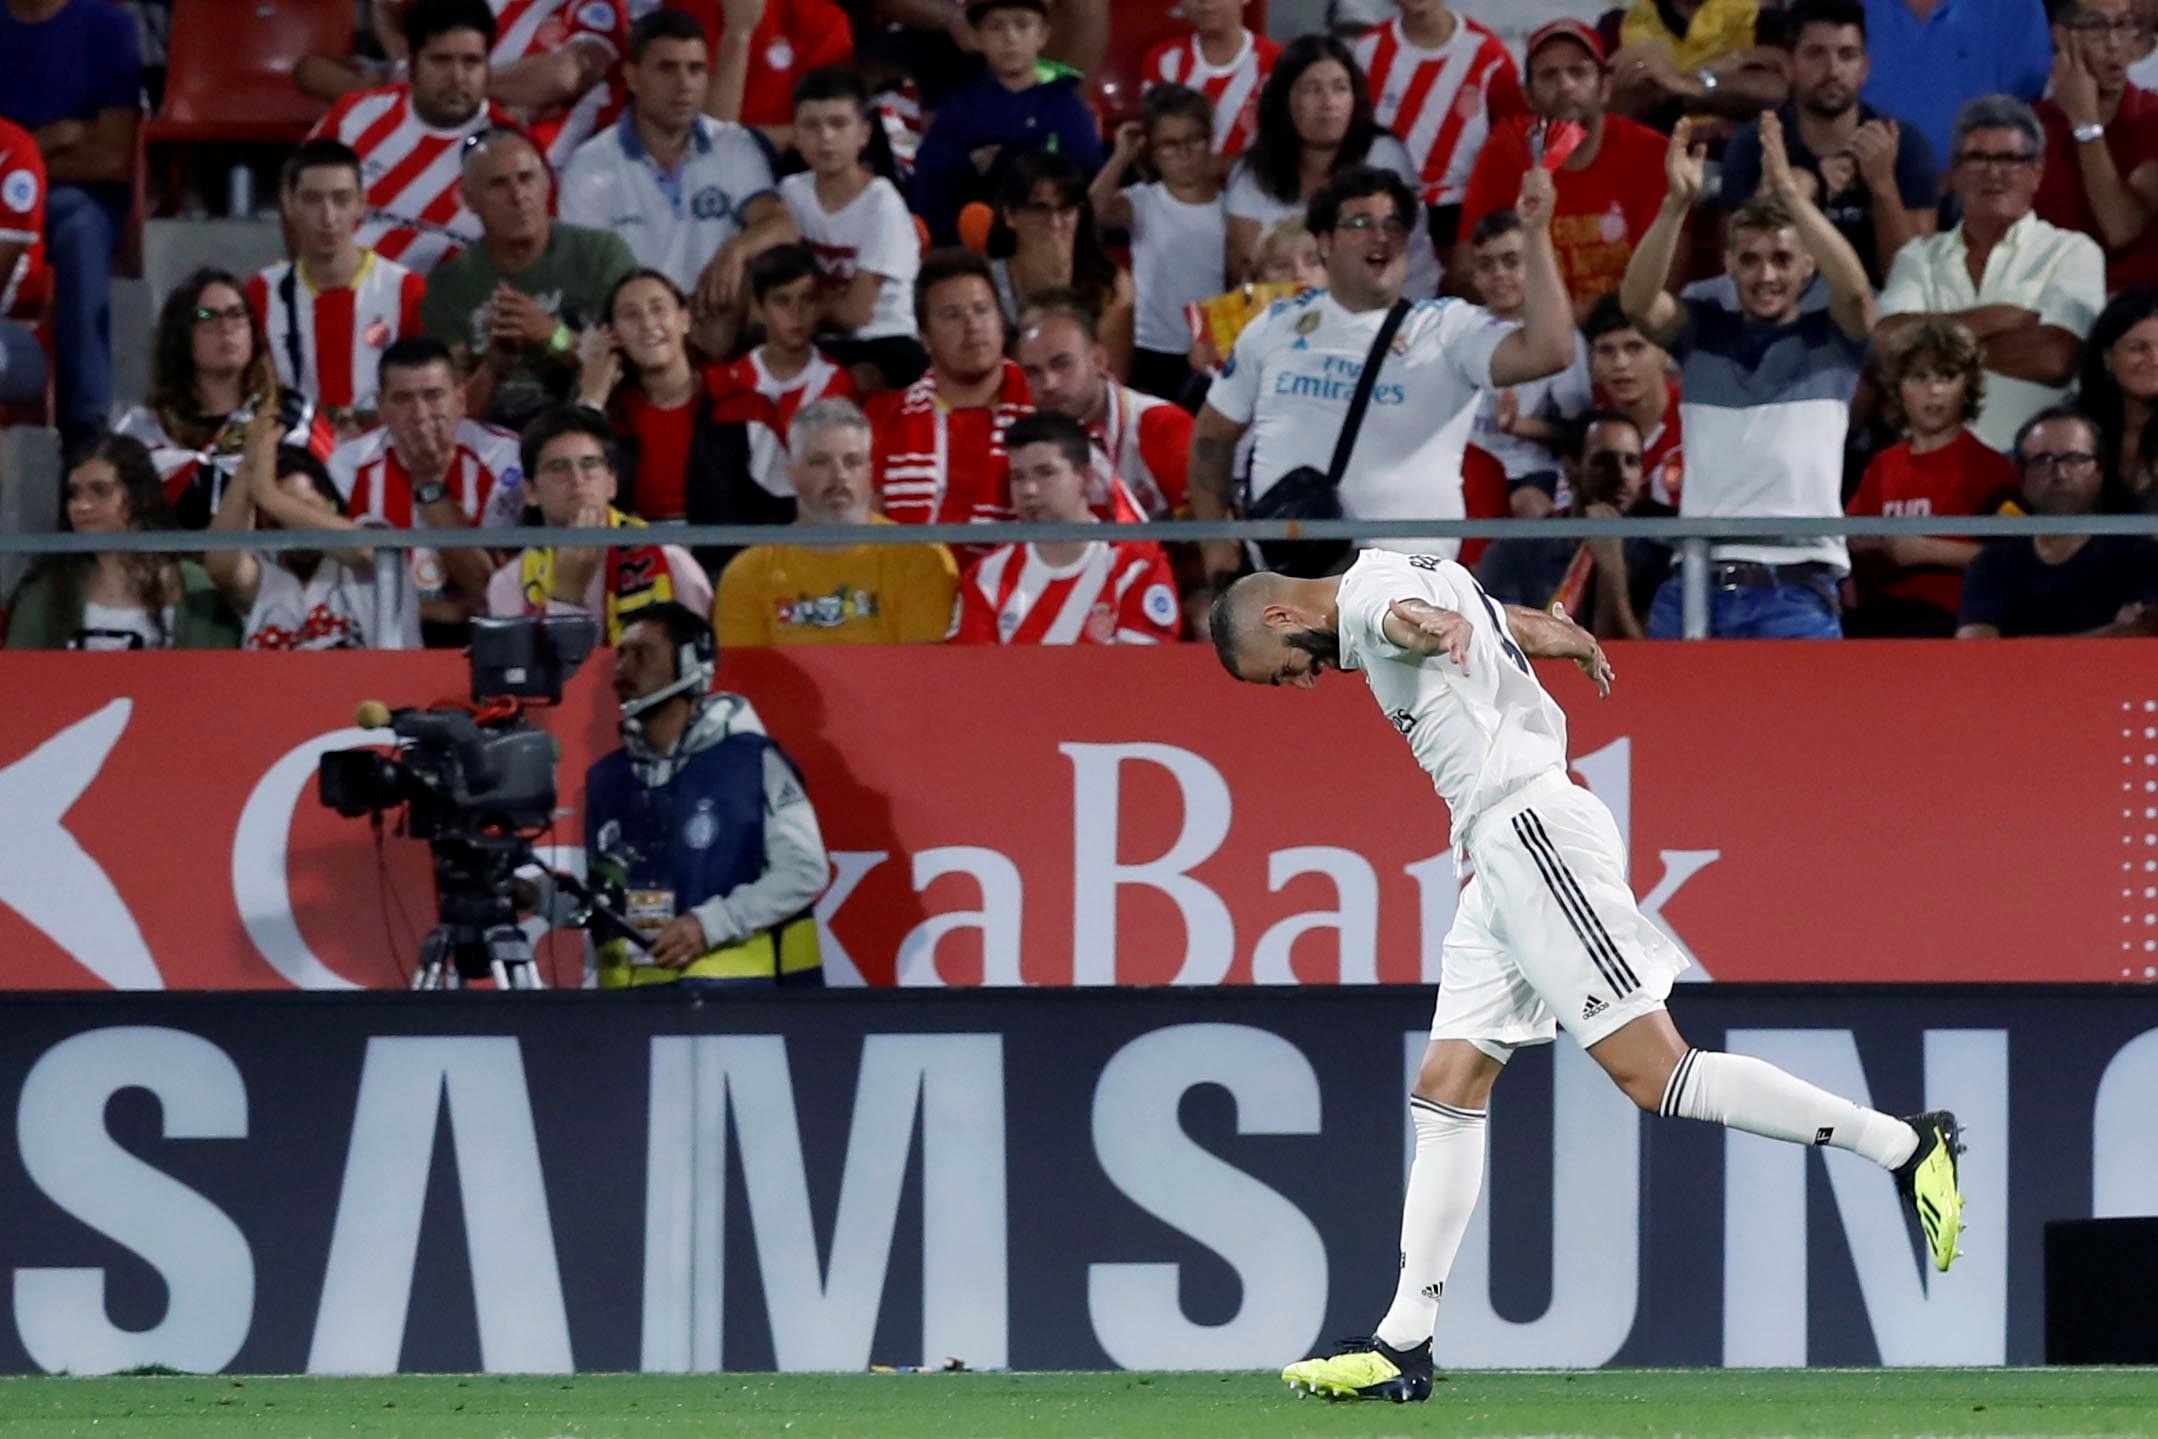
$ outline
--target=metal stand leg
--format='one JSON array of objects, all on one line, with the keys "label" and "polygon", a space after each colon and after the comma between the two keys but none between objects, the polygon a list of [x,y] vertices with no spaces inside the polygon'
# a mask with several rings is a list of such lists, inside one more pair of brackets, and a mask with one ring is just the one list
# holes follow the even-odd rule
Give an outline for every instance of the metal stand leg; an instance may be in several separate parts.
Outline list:
[{"label": "metal stand leg", "polygon": [[490,971],[497,989],[537,989],[545,987],[536,968],[530,941],[521,929],[513,925],[501,925],[488,928],[483,940],[488,957]]}]

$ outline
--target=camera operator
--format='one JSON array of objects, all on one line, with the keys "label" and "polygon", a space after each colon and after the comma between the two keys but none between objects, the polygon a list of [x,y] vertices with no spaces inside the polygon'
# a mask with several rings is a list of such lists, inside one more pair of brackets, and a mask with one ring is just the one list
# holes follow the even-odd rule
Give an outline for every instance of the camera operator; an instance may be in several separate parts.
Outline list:
[{"label": "camera operator", "polygon": [[708,693],[718,659],[706,619],[673,600],[644,605],[625,618],[617,645],[614,690],[621,704],[624,746],[593,765],[586,782],[586,847],[594,876],[609,872],[623,886],[623,911],[650,947],[640,954],[618,939],[598,944],[597,981],[602,989],[677,983],[701,989],[824,984],[812,905],[829,880],[828,856],[800,774],[775,741],[742,727],[735,696]]}]

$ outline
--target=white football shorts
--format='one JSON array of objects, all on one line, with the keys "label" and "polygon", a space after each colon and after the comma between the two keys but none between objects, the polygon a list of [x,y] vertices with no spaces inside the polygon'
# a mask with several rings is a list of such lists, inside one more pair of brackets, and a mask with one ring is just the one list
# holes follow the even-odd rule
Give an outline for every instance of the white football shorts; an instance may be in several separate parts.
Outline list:
[{"label": "white football shorts", "polygon": [[1441,985],[1433,1019],[1432,1038],[1465,1040],[1501,1061],[1517,1046],[1552,1042],[1561,1024],[1585,1049],[1640,1016],[1663,1008],[1674,979],[1689,963],[1683,952],[1641,913],[1629,884],[1627,852],[1609,810],[1592,794],[1556,770],[1524,784],[1475,819],[1467,845],[1476,867],[1444,943]]}]

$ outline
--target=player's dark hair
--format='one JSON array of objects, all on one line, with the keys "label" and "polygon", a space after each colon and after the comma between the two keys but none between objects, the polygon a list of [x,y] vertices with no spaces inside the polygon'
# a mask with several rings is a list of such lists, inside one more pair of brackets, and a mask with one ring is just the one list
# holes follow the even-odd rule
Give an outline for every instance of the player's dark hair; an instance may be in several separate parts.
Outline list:
[{"label": "player's dark hair", "polygon": [[1005,432],[1004,447],[1007,455],[1027,445],[1049,444],[1055,447],[1077,473],[1084,475],[1092,463],[1092,441],[1082,424],[1072,417],[1058,412],[1035,410],[1014,420]]},{"label": "player's dark hair", "polygon": [[565,436],[584,435],[597,441],[610,469],[619,474],[614,435],[605,418],[599,412],[580,405],[555,405],[542,411],[524,426],[519,438],[520,461],[528,481],[538,473],[540,458],[547,445]]},{"label": "player's dark hair", "polygon": [[665,8],[654,10],[640,17],[630,28],[628,44],[628,58],[631,64],[637,63],[652,43],[662,40],[707,43],[704,30],[694,17],[684,12]]},{"label": "player's dark hair", "polygon": [[987,285],[993,298],[996,290],[994,275],[987,259],[971,250],[958,247],[948,247],[931,251],[922,258],[914,286],[914,307],[918,326],[926,326],[930,296],[937,287],[960,278],[977,278]]},{"label": "player's dark hair", "polygon": [[1061,318],[1069,320],[1081,330],[1090,344],[1099,342],[1099,319],[1082,294],[1068,287],[1056,287],[1031,294],[1022,308],[1017,329],[1021,334],[1043,319]]},{"label": "player's dark hair", "polygon": [[1824,25],[1838,28],[1855,26],[1863,39],[1868,32],[1864,0],[1794,0],[1786,7],[1783,19],[1783,32],[1794,49],[1808,25]]},{"label": "player's dark hair", "polygon": [[409,51],[416,56],[433,38],[459,30],[474,30],[483,37],[487,50],[492,51],[497,35],[495,16],[486,0],[414,0],[405,13],[403,29]]},{"label": "player's dark hair", "polygon": [[1472,247],[1478,247],[1510,234],[1521,233],[1524,227],[1517,213],[1511,209],[1500,209],[1489,212],[1480,218],[1472,230],[1470,240]]},{"label": "player's dark hair", "polygon": [[1257,133],[1243,160],[1262,191],[1281,203],[1296,204],[1302,196],[1301,174],[1303,142],[1293,126],[1291,92],[1305,71],[1324,61],[1334,61],[1346,69],[1352,88],[1352,111],[1348,126],[1333,159],[1336,172],[1362,163],[1381,133],[1366,78],[1346,44],[1329,33],[1301,35],[1284,47],[1260,93],[1257,114]]},{"label": "player's dark hair", "polygon": [[814,254],[805,244],[789,243],[766,248],[747,264],[747,278],[752,298],[760,304],[772,290],[806,279],[815,280],[821,273]]},{"label": "player's dark hair", "polygon": [[296,445],[279,445],[275,455],[274,474],[280,479],[296,473],[304,475],[317,495],[329,503],[335,512],[341,515],[346,513],[345,502],[322,459],[309,450]]},{"label": "player's dark hair", "polygon": [[1396,214],[1403,225],[1413,231],[1418,219],[1418,199],[1411,187],[1394,171],[1373,166],[1357,165],[1338,171],[1312,195],[1306,214],[1307,226],[1313,235],[1331,234],[1338,225],[1342,205],[1349,200],[1382,195],[1391,200]]},{"label": "player's dark hair", "polygon": [[381,355],[377,370],[378,387],[387,388],[387,375],[394,369],[416,370],[438,363],[449,369],[454,383],[457,378],[457,369],[453,355],[447,345],[431,336],[420,334],[402,336],[388,346]]},{"label": "player's dark hair", "polygon": [[324,137],[305,141],[295,150],[282,167],[281,186],[287,192],[293,191],[305,171],[321,168],[340,168],[349,171],[356,185],[365,190],[361,158],[351,147],[333,138]]},{"label": "player's dark hair", "polygon": [[1141,103],[1139,118],[1150,137],[1155,125],[1166,119],[1179,118],[1196,120],[1212,135],[1213,111],[1211,103],[1201,91],[1179,84],[1159,84],[1146,91]]}]

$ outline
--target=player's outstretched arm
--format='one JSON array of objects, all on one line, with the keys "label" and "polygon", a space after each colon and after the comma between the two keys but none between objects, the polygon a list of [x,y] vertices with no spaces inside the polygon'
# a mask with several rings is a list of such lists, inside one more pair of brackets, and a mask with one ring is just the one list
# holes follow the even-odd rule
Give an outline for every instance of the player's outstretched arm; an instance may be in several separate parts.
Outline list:
[{"label": "player's outstretched arm", "polygon": [[1616,675],[1594,636],[1567,615],[1562,605],[1555,604],[1546,612],[1509,604],[1504,607],[1509,628],[1517,645],[1529,656],[1535,658],[1565,658],[1573,661],[1597,684],[1600,696],[1608,697]]},{"label": "player's outstretched arm", "polygon": [[1467,652],[1472,633],[1471,624],[1460,614],[1414,597],[1392,601],[1382,623],[1383,632],[1388,642],[1405,651],[1428,657],[1443,655],[1467,674]]}]

